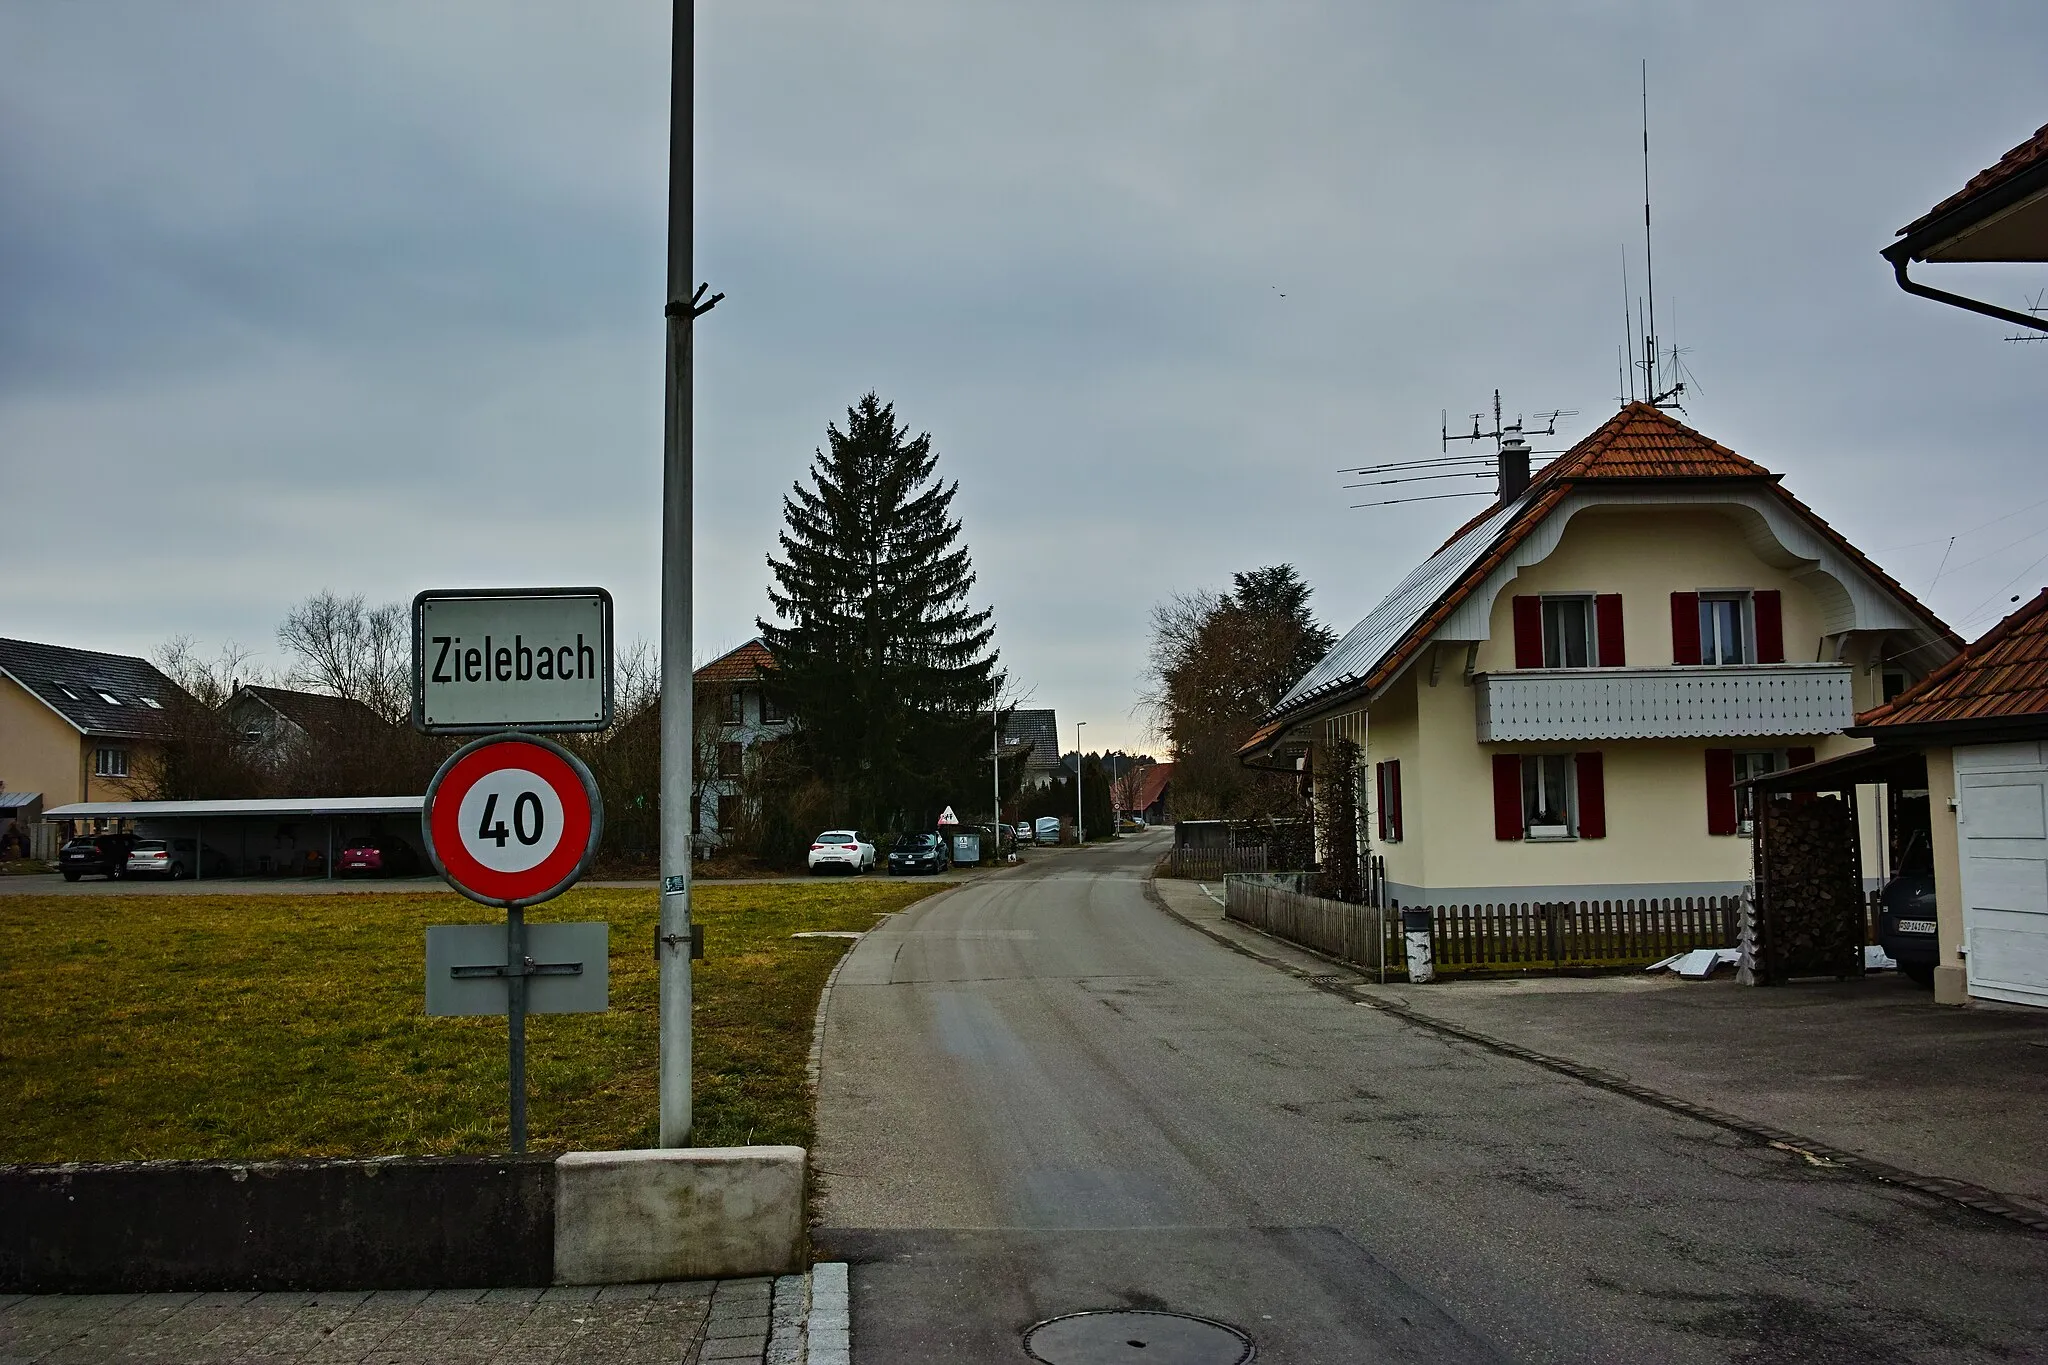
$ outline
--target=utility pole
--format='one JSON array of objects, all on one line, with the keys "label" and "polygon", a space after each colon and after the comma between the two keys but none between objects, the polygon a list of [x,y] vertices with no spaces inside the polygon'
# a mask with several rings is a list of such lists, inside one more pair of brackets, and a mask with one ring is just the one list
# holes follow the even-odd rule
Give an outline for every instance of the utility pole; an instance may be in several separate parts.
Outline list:
[{"label": "utility pole", "polygon": [[659,1070],[659,1142],[664,1148],[687,1145],[692,1127],[692,931],[690,908],[694,726],[693,708],[692,341],[694,318],[711,305],[699,305],[692,287],[694,0],[673,0],[668,258],[664,314],[666,341],[661,585],[660,852],[661,889],[658,926]]},{"label": "utility pole", "polygon": [[990,853],[991,861],[999,860],[1003,833],[1003,826],[1000,799],[1000,734],[999,697],[1000,683],[995,681],[992,685],[991,703],[992,735],[992,836],[994,843]]},{"label": "utility pole", "polygon": [[1077,848],[1085,845],[1085,819],[1083,806],[1082,777],[1084,764],[1082,746],[1081,731],[1087,722],[1076,722],[1076,783],[1077,815]]}]

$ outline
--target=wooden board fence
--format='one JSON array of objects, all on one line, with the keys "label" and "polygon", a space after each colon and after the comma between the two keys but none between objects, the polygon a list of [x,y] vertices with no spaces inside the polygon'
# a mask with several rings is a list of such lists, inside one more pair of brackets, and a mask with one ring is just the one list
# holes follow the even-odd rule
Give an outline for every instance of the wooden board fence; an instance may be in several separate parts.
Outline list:
[{"label": "wooden board fence", "polygon": [[1402,961],[1397,913],[1370,906],[1347,903],[1302,894],[1234,875],[1226,880],[1226,916],[1271,934],[1372,971],[1398,966]]}]

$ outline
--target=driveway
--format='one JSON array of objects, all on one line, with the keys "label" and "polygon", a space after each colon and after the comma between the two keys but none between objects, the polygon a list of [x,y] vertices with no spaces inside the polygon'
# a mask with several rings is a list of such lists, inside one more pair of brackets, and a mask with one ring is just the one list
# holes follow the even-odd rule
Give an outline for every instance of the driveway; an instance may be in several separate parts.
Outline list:
[{"label": "driveway", "polygon": [[1214,942],[1146,899],[1155,839],[1044,862],[912,907],[866,937],[847,958],[827,1005],[819,1095],[820,1251],[853,1261],[855,1357],[865,1365],[918,1361],[1019,1361],[1032,1323],[1104,1308],[1186,1313],[1233,1323],[1257,1340],[1260,1361],[1943,1361],[2035,1358],[2048,1336],[2048,1240],[2012,1224],[1853,1174],[1367,1008]]}]

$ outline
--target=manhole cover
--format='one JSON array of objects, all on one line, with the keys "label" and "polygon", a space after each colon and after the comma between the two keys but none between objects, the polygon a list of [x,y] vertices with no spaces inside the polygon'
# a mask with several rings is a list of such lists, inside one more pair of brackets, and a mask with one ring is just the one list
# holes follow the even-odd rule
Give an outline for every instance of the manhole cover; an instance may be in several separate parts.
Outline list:
[{"label": "manhole cover", "polygon": [[1084,1312],[1047,1320],[1031,1328],[1023,1337],[1026,1354],[1045,1365],[1229,1365],[1243,1365],[1253,1359],[1256,1351],[1249,1337],[1227,1324],[1188,1315],[1143,1310]]}]

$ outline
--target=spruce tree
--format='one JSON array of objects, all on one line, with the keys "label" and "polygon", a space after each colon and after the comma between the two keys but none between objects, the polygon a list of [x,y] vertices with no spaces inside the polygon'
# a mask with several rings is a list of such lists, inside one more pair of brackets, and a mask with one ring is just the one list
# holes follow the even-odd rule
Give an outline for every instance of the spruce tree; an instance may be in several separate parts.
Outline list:
[{"label": "spruce tree", "polygon": [[811,767],[844,801],[844,818],[869,828],[929,828],[941,805],[971,800],[987,783],[988,707],[997,676],[991,610],[973,611],[967,599],[975,580],[951,505],[958,486],[939,481],[929,433],[912,438],[872,391],[847,411],[847,427],[828,426],[828,449],[815,452],[809,488],[798,482],[785,499],[781,555],[768,558],[774,582],[768,594],[781,623],[757,622],[777,665],[767,685],[797,723],[798,741]]}]

